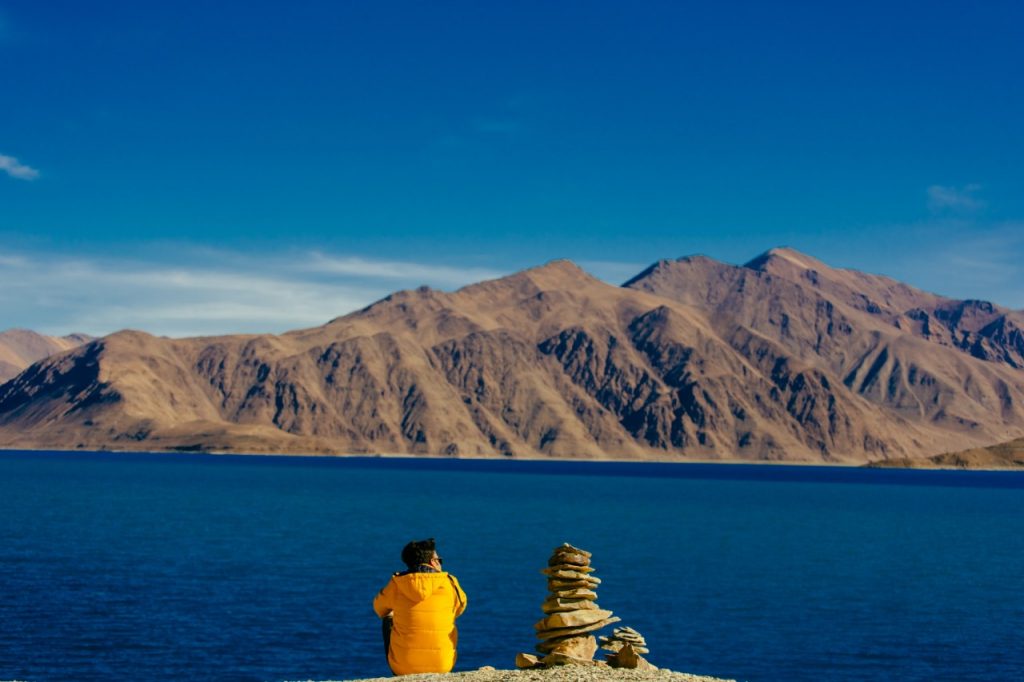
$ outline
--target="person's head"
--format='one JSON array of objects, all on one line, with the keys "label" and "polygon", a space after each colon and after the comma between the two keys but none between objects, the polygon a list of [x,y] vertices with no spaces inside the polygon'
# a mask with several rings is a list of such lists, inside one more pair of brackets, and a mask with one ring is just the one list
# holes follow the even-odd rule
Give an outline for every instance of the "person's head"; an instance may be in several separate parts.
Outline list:
[{"label": "person's head", "polygon": [[436,552],[435,540],[432,537],[425,540],[409,542],[402,550],[402,560],[410,570],[414,570],[421,565],[428,565],[440,570],[441,566],[441,561]]}]

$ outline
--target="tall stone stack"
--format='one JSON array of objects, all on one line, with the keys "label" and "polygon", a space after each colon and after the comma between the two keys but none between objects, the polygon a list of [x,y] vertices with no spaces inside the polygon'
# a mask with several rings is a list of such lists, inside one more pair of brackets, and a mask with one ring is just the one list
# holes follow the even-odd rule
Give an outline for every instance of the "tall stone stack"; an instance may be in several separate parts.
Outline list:
[{"label": "tall stone stack", "polygon": [[534,625],[537,638],[542,641],[536,646],[543,658],[521,653],[516,662],[519,667],[545,666],[571,664],[586,665],[599,665],[593,658],[597,650],[597,641],[591,633],[621,619],[598,606],[596,589],[601,580],[591,574],[596,570],[590,564],[591,554],[568,544],[564,544],[554,549],[546,567],[540,571],[547,576],[548,597],[540,607],[546,616]]}]

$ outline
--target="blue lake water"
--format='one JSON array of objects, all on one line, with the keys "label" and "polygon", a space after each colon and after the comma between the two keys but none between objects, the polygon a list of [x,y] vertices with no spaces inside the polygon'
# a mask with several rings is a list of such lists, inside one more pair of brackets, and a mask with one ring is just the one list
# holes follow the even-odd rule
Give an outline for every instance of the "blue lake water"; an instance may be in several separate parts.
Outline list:
[{"label": "blue lake water", "polygon": [[748,680],[1024,680],[1024,473],[884,471],[801,467],[253,457],[8,452],[0,454],[0,680],[327,680],[388,675],[371,599],[399,566],[399,550],[409,539],[436,536],[446,569],[457,575],[469,595],[456,670],[512,666],[517,651],[531,651],[546,585],[541,569],[554,546],[567,541],[593,552],[601,604],[647,636],[651,662],[670,669]]}]

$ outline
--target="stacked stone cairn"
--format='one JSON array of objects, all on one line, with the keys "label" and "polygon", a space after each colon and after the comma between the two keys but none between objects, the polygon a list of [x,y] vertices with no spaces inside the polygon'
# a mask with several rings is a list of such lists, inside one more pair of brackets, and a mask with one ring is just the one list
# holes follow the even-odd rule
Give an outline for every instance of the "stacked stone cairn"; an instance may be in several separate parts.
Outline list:
[{"label": "stacked stone cairn", "polygon": [[591,554],[566,543],[554,549],[547,568],[540,570],[547,577],[548,597],[540,607],[546,616],[535,624],[536,636],[541,640],[536,649],[543,656],[521,653],[517,656],[516,665],[521,668],[548,667],[567,664],[595,666],[606,664],[593,658],[597,650],[597,641],[591,633],[622,619],[613,616],[612,611],[600,609],[596,601],[596,588],[602,581],[591,574],[596,570],[590,566]]},{"label": "stacked stone cairn", "polygon": [[650,669],[654,667],[639,655],[649,653],[644,637],[633,628],[623,626],[614,629],[612,636],[601,636],[600,641],[600,648],[613,653],[606,654],[606,660],[611,667],[622,668],[633,668]]}]

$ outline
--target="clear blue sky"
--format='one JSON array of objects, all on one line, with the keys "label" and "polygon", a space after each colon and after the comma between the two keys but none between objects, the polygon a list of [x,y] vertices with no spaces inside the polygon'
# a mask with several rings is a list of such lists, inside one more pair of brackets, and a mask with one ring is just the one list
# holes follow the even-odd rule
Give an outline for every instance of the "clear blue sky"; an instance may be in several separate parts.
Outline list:
[{"label": "clear blue sky", "polygon": [[699,253],[738,264],[773,246],[790,245],[834,265],[880,272],[944,294],[1024,308],[1024,4],[1017,2],[643,2],[141,2],[0,0],[0,326],[103,333],[130,326],[168,334],[286,329],[323,322],[391,290],[423,282],[444,288],[565,257],[611,281],[620,281],[655,260]]}]

